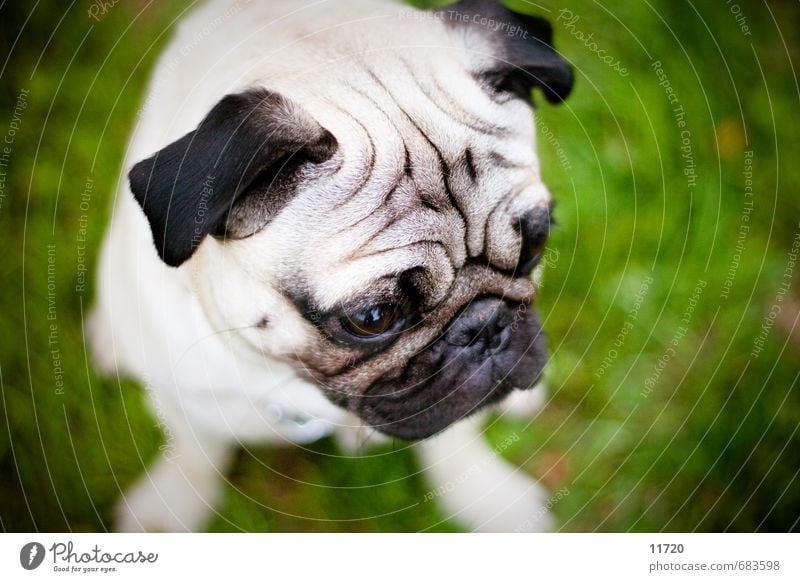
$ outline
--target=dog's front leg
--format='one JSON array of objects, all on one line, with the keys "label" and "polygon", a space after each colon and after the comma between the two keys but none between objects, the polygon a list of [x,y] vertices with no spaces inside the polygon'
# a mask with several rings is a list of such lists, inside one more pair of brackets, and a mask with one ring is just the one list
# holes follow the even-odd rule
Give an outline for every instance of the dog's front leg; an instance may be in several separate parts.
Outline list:
[{"label": "dog's front leg", "polygon": [[115,530],[126,532],[158,531],[167,532],[196,531],[203,527],[220,502],[224,489],[224,476],[232,457],[233,446],[218,435],[209,436],[190,430],[187,425],[171,425],[172,432],[169,436],[168,446],[162,447],[162,452],[133,486],[127,490],[117,504],[115,514]]},{"label": "dog's front leg", "polygon": [[488,532],[545,532],[553,530],[553,521],[547,509],[548,493],[535,479],[505,460],[486,442],[481,430],[483,415],[478,415],[458,423],[443,433],[416,445],[431,487],[423,499],[427,502],[437,502],[447,516],[463,524],[471,531]]}]

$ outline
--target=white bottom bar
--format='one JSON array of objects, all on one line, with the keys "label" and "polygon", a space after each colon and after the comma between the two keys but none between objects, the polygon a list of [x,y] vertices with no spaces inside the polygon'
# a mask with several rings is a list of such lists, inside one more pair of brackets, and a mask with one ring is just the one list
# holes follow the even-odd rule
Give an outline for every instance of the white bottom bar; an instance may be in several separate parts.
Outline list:
[{"label": "white bottom bar", "polygon": [[75,579],[141,580],[146,579],[186,579],[194,574],[200,580],[219,578],[226,582],[238,576],[260,574],[259,580],[381,581],[454,580],[543,580],[553,577],[572,579],[655,580],[800,580],[798,553],[800,536],[792,534],[309,534],[5,534],[0,537],[0,580]]}]

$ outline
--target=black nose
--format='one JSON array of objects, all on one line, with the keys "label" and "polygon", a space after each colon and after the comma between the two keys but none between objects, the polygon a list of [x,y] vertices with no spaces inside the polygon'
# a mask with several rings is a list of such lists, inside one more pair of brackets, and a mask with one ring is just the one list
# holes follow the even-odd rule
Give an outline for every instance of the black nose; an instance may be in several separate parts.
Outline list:
[{"label": "black nose", "polygon": [[507,345],[509,340],[513,321],[513,310],[500,298],[480,298],[469,304],[454,321],[445,334],[445,341],[452,346],[462,347],[477,354],[486,353],[492,353],[503,350]]}]

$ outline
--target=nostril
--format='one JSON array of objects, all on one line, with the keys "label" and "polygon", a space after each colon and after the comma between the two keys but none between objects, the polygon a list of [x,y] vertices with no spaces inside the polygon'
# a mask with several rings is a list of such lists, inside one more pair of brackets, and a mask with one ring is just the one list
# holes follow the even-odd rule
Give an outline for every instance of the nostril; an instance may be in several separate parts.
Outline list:
[{"label": "nostril", "polygon": [[446,337],[447,342],[454,346],[467,347],[479,352],[483,352],[504,347],[507,328],[505,313],[506,308],[501,300],[495,299],[481,299],[474,302],[464,309],[448,330]]},{"label": "nostril", "polygon": [[489,348],[494,351],[498,351],[503,349],[507,346],[509,337],[508,328],[504,327],[500,327],[493,336],[489,344]]},{"label": "nostril", "polygon": [[486,329],[482,328],[476,332],[467,344],[467,347],[478,347],[483,348],[487,342],[490,338],[488,336],[490,335]]},{"label": "nostril", "polygon": [[469,341],[468,346],[473,346],[480,345],[480,347],[491,347],[500,329],[498,325],[498,320],[496,310],[486,320],[482,321],[476,321],[472,328],[473,338]]}]

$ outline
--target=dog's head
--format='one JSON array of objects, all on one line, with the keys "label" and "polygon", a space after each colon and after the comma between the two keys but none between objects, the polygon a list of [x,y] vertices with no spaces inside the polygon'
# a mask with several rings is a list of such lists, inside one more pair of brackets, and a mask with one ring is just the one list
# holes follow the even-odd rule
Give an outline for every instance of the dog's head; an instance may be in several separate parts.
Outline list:
[{"label": "dog's head", "polygon": [[167,264],[186,268],[210,320],[219,329],[228,329],[240,341],[238,349],[290,361],[299,373],[315,381],[329,398],[384,433],[404,438],[424,438],[512,391],[533,387],[545,362],[544,342],[535,311],[531,273],[546,243],[551,221],[551,199],[539,175],[530,102],[531,89],[537,86],[552,103],[564,99],[572,86],[571,68],[552,50],[550,26],[542,20],[513,13],[493,2],[464,1],[433,13],[404,12],[391,25],[397,37],[414,39],[361,52],[342,65],[273,86],[253,86],[223,97],[194,130],[131,169],[130,188],[149,220],[158,253]]}]

